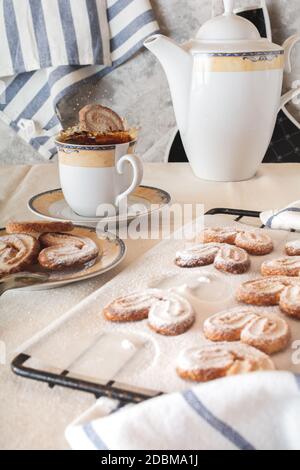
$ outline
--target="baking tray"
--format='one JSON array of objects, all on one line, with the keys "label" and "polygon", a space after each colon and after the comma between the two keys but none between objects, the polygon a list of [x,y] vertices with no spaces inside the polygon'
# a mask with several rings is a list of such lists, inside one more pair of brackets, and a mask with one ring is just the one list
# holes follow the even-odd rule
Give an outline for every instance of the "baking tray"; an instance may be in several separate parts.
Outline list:
[{"label": "baking tray", "polygon": [[[171,250],[165,257],[168,262],[171,256],[169,269],[177,270],[177,276],[186,276],[193,272],[206,273],[208,269],[200,268],[196,270],[179,270],[173,262],[176,251],[183,242],[177,241],[177,247],[168,242],[162,242],[114,279],[20,348],[11,365],[14,373],[22,377],[47,383],[51,387],[60,386],[93,394],[98,398],[104,396],[116,399],[123,403],[137,403],[180,388],[185,388],[191,385],[172,375],[171,380],[166,377],[168,366],[167,355],[176,353],[174,338],[166,338],[149,331],[141,322],[127,326],[110,324],[110,331],[106,331],[101,324],[101,308],[117,295],[112,290],[117,289],[119,295],[141,288],[161,286],[159,280],[164,268],[155,272],[156,286],[152,281],[146,282],[147,277],[151,277],[151,263],[157,265],[157,255],[160,250],[160,265],[165,266],[162,251]],[[221,208],[209,210],[205,216],[210,216],[210,223],[216,226],[221,217],[221,226],[240,223],[263,229],[259,218],[260,212]],[[189,344],[199,336],[199,323],[193,332],[177,337],[178,353],[187,339]],[[281,249],[291,234],[284,231],[271,231]],[[207,316],[222,309],[215,300],[207,311]],[[250,277],[246,275],[230,277],[240,283]],[[131,376],[129,371],[134,367],[135,361],[139,366],[139,372]],[[286,360],[279,359],[279,369],[286,368]],[[155,361],[157,365],[147,372],[147,364]],[[293,369],[294,373],[300,373],[300,366]],[[115,361],[114,354],[120,349],[120,353]],[[228,276],[216,272],[215,277]],[[300,340],[300,321],[297,327]],[[224,301],[224,292],[219,291],[220,295]],[[103,357],[109,356],[109,361],[103,361]],[[164,272],[164,280],[170,274]],[[144,264],[148,266],[144,275]],[[158,353],[156,341],[160,344]],[[132,378],[127,382],[127,374]],[[257,277],[257,272],[251,277]],[[222,287],[225,282],[222,277]],[[211,271],[214,267],[207,267]],[[264,260],[260,257],[260,263]]]}]

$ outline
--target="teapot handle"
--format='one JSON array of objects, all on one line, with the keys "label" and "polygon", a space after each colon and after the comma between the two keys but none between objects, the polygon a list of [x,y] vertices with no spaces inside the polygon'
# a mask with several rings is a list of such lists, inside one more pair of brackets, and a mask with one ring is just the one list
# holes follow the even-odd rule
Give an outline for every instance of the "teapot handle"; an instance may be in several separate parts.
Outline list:
[{"label": "teapot handle", "polygon": [[[285,53],[285,66],[284,71],[288,73],[291,73],[292,69],[291,58],[292,51],[295,45],[299,42],[300,42],[300,34],[295,34],[287,39],[284,43],[283,46]],[[281,97],[280,104],[280,109],[281,109],[290,101],[300,95],[300,87],[291,90],[286,93]]]},{"label": "teapot handle", "polygon": [[294,34],[285,41],[283,45],[284,50],[286,59],[285,60],[285,72],[290,73],[292,72],[291,58],[291,54],[294,47],[300,40],[300,34]]}]

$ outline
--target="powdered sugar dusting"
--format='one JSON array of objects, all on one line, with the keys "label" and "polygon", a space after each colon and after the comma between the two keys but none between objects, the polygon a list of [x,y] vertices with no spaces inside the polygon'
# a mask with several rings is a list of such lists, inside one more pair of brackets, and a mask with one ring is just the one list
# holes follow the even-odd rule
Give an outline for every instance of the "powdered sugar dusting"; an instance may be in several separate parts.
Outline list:
[{"label": "powdered sugar dusting", "polygon": [[257,316],[256,312],[253,308],[249,307],[238,307],[221,312],[207,319],[204,324],[204,328],[205,334],[211,335],[211,333],[220,335],[224,333],[230,333],[235,332],[239,335],[241,331],[251,320]]},{"label": "powdered sugar dusting", "polygon": [[[263,257],[251,257],[251,270],[238,277],[216,271],[213,266],[184,270],[174,264],[175,253],[188,247],[181,240],[167,240],[144,255],[111,281],[82,302],[66,315],[57,327],[50,327],[50,332],[25,350],[46,363],[67,370],[79,354],[86,350],[100,332],[116,333],[126,340],[132,336],[141,337],[145,343],[145,347],[131,360],[129,365],[112,378],[122,383],[138,387],[167,392],[186,389],[190,384],[180,379],[175,372],[178,354],[187,348],[200,346],[208,343],[202,332],[203,323],[210,316],[226,309],[238,306],[235,296],[236,289],[243,282],[259,278],[261,263],[266,260],[283,255],[286,242],[296,236],[282,231],[268,231],[274,242],[274,253]],[[102,314],[103,307],[120,296],[153,287],[167,289],[191,283],[203,276],[209,279],[209,283],[201,283],[195,288],[190,288],[183,294],[192,305],[196,316],[194,325],[184,335],[173,337],[164,337],[150,330],[146,320],[132,324],[113,324],[105,320]],[[299,366],[291,364],[290,349],[273,357],[278,370],[290,370],[300,373]],[[228,226],[228,216],[206,216],[205,222],[209,226]],[[294,339],[300,338],[300,323],[292,319],[287,319],[292,331]],[[87,364],[92,364],[96,361],[92,353],[87,353]],[[268,311],[281,315],[278,307],[267,307]],[[247,230],[249,226],[233,223],[235,228]],[[92,376],[88,366],[86,366],[85,377]],[[97,379],[101,381],[101,368],[97,373]]]},{"label": "powdered sugar dusting", "polygon": [[249,261],[249,257],[246,251],[240,248],[234,246],[228,245],[223,245],[225,246],[221,247],[217,254],[215,261],[215,263],[224,264],[225,266],[232,267],[236,266],[238,264],[243,265],[248,263]]},{"label": "powdered sugar dusting", "polygon": [[49,233],[41,236],[40,238],[43,244],[48,246],[42,250],[39,255],[39,261],[42,266],[53,268],[56,268],[68,266],[73,266],[79,263],[83,264],[97,257],[99,253],[99,249],[93,240],[87,237],[77,236],[67,234],[55,233]]},{"label": "powdered sugar dusting", "polygon": [[265,314],[261,316],[257,316],[250,321],[246,326],[242,333],[242,339],[247,340],[248,338],[253,339],[259,338],[263,341],[267,342],[272,341],[285,336],[288,334],[288,326],[286,321],[276,315],[269,314]]},{"label": "powdered sugar dusting", "polygon": [[166,292],[161,300],[153,304],[150,310],[148,319],[150,325],[156,329],[167,329],[176,333],[176,328],[180,326],[187,326],[187,327],[193,323],[195,316],[192,308],[189,302],[185,298],[171,292]]},{"label": "powdered sugar dusting", "polygon": [[208,265],[212,263],[222,244],[211,243],[207,244],[200,244],[194,245],[183,250],[177,252],[175,258],[186,263],[193,262],[201,261],[201,264]]},{"label": "powdered sugar dusting", "polygon": [[286,244],[286,249],[288,253],[289,254],[299,256],[300,254],[300,239],[296,239],[296,240],[291,241]]},{"label": "powdered sugar dusting", "polygon": [[298,307],[300,308],[300,283],[299,281],[299,285],[292,285],[287,288],[282,292],[281,297],[281,301],[285,303],[287,303],[291,306]]}]

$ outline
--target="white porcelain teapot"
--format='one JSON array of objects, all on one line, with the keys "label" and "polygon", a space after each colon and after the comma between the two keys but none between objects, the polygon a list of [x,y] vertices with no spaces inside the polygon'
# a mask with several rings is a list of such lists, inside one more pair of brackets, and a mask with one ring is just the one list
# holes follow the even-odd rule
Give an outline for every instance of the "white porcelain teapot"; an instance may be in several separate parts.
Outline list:
[{"label": "white porcelain teapot", "polygon": [[282,47],[272,43],[267,39],[261,38],[257,29],[250,21],[234,14],[234,0],[224,0],[225,11],[224,15],[213,18],[201,27],[196,38],[179,47],[172,39],[156,34],[145,41],[145,46],[156,55],[165,70],[171,91],[177,122],[188,159],[194,172],[199,178],[216,181],[239,181],[253,178],[267,151],[274,129],[278,112],[285,104],[300,93],[300,88],[292,90],[281,97],[284,69],[290,71],[290,53],[295,43],[300,40],[300,36],[296,35],[288,39]]}]

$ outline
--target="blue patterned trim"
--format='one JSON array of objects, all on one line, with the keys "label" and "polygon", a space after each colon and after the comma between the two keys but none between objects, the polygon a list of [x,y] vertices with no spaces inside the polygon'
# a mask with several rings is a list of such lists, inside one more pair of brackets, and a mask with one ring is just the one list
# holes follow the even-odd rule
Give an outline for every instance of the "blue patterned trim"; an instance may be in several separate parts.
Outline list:
[{"label": "blue patterned trim", "polygon": [[[97,145],[93,146],[91,145],[87,145],[69,144],[56,141],[56,145],[58,149],[64,151],[64,150],[68,151],[65,153],[77,152],[81,150],[88,151],[100,151],[115,150],[117,146],[118,145],[122,145],[124,144],[108,145]],[[129,148],[133,147],[136,143],[138,141],[134,140],[129,143],[128,142]]]},{"label": "blue patterned trim", "polygon": [[246,59],[252,57],[257,57],[255,56],[263,57],[267,58],[272,57],[272,59],[276,58],[279,56],[284,55],[284,51],[283,50],[281,51],[264,51],[250,52],[228,53],[223,52],[225,53],[220,52],[216,53],[203,52],[199,51],[199,54],[204,54],[210,57],[240,57]]},{"label": "blue patterned trim", "polygon": [[218,418],[209,411],[199,399],[193,391],[190,390],[183,393],[183,397],[189,406],[210,425],[217,431],[221,434],[229,441],[235,445],[238,449],[243,450],[256,450],[253,446],[236,431],[230,426]]}]

